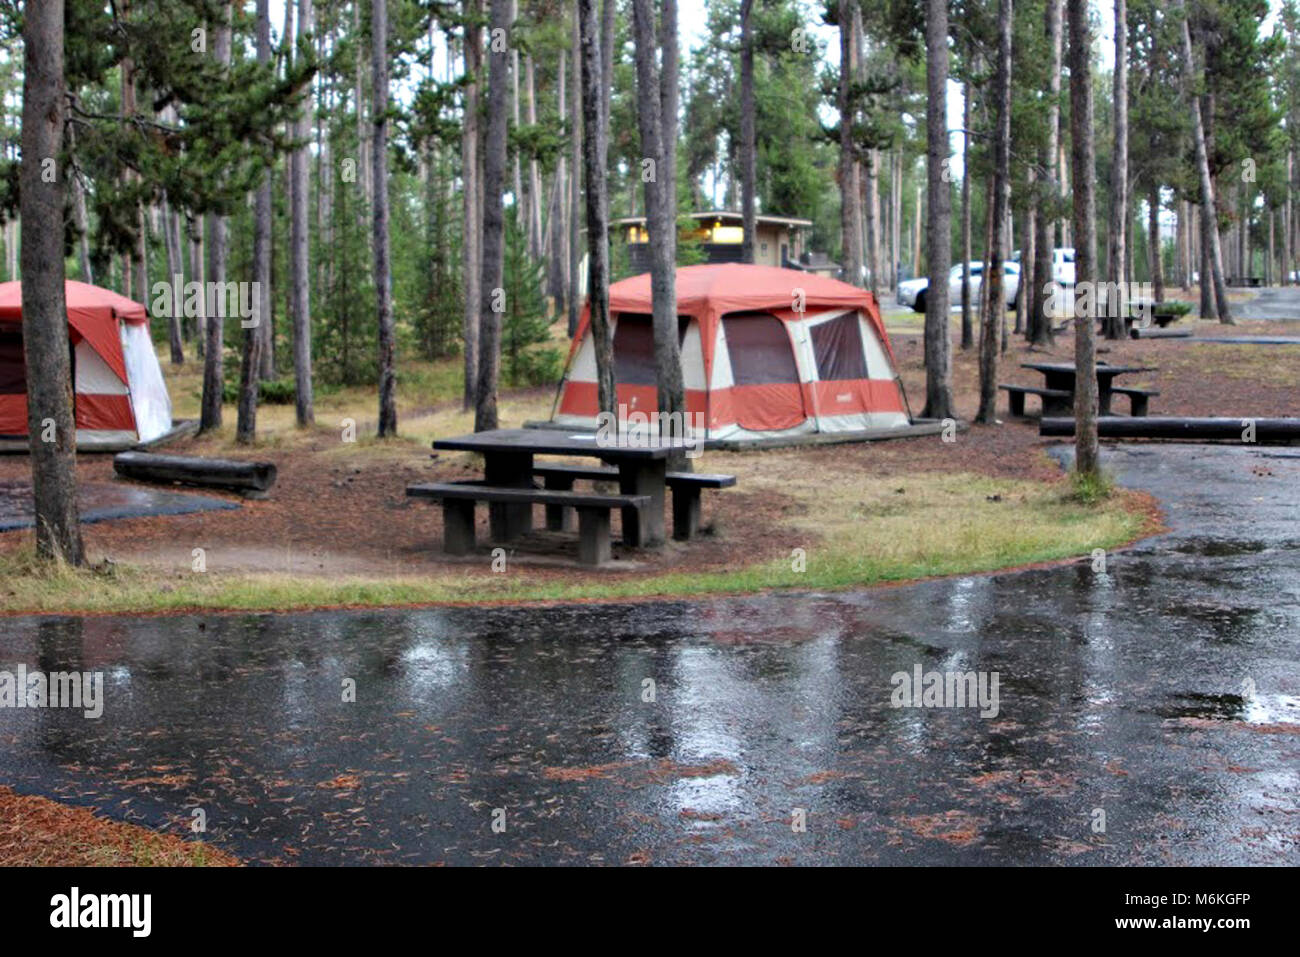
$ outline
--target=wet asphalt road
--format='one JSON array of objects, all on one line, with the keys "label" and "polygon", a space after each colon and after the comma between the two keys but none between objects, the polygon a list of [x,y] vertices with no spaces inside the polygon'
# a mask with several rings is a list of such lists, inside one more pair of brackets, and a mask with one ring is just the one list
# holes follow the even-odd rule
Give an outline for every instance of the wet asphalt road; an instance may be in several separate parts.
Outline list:
[{"label": "wet asphalt road", "polygon": [[1259,320],[1300,321],[1300,286],[1264,288],[1250,301],[1233,307],[1234,318],[1241,320]]},{"label": "wet asphalt road", "polygon": [[[1161,493],[1173,531],[1128,551],[1073,565],[854,593],[532,610],[480,609],[159,618],[15,619],[0,621],[0,665],[104,671],[106,715],[95,722],[66,711],[0,710],[0,783],[84,804],[147,826],[185,828],[195,807],[206,813],[208,839],[251,860],[311,863],[797,863],[969,864],[1300,863],[1300,532],[1300,449],[1163,445],[1112,450],[1108,461],[1123,481]],[[998,716],[984,719],[975,708],[891,708],[891,675],[922,670],[999,672]],[[356,680],[356,703],[342,702],[342,679]],[[494,809],[504,809],[504,833],[493,832]],[[806,830],[791,827],[801,808]]]}]

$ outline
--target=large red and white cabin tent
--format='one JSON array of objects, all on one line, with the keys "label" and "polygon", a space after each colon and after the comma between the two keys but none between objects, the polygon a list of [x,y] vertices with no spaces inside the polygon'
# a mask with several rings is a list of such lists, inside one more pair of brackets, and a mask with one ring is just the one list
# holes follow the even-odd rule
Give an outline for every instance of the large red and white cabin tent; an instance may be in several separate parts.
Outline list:
[{"label": "large red and white cabin tent", "polygon": [[[118,450],[154,440],[172,429],[172,407],[150,335],[148,314],[144,306],[109,290],[71,280],[64,283],[74,385],[74,414],[78,448],[90,450]],[[0,283],[0,446],[25,447],[28,439],[27,388],[23,348],[21,282]]]},{"label": "large red and white cabin tent", "polygon": [[[740,441],[815,433],[843,433],[905,427],[911,423],[889,341],[873,295],[846,283],[794,270],[732,263],[682,267],[675,276],[686,409],[693,422],[704,422],[704,440]],[[656,413],[657,395],[651,319],[651,276],[644,274],[610,285],[610,300],[617,401],[628,412]],[[595,428],[598,404],[595,352],[587,304],[571,346],[567,371],[553,422],[567,427]]]}]

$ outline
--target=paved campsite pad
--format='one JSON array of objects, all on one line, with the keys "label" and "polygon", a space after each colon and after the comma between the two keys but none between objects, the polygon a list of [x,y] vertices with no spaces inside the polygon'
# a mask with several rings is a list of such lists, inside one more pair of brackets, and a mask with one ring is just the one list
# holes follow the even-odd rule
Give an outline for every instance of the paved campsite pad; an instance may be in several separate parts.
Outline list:
[{"label": "paved campsite pad", "polygon": [[[271,615],[10,619],[0,629],[0,665],[98,670],[106,677],[105,717],[95,722],[69,711],[0,711],[0,781],[147,825],[187,832],[193,808],[205,809],[209,841],[251,860],[315,863],[648,863],[1297,864],[1300,760],[1300,455],[1283,449],[1159,445],[1105,451],[1120,480],[1161,494],[1173,531],[1108,557],[1104,573],[1091,562],[852,593],[526,609],[478,608]],[[919,665],[928,670],[980,670],[1000,673],[1000,714],[987,720],[972,709],[893,709],[890,676]],[[790,829],[794,808],[807,811],[807,833]],[[506,833],[492,832],[494,808],[504,808]],[[341,701],[347,678],[356,680],[356,703]],[[1098,808],[1107,815],[1104,834],[1092,830]],[[655,702],[644,701],[647,677],[655,680]]]},{"label": "paved campsite pad", "polygon": [[[222,498],[143,487],[124,483],[83,483],[77,488],[82,522],[88,524],[117,519],[179,515],[199,512],[238,509],[240,504]],[[10,479],[0,481],[0,531],[32,527],[34,523],[31,481]]]}]

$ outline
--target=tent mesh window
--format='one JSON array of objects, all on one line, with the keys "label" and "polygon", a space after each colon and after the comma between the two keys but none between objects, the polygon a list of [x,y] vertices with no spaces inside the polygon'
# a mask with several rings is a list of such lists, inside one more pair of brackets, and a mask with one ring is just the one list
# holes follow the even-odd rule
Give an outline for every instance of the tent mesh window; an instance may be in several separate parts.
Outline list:
[{"label": "tent mesh window", "polygon": [[[622,313],[617,316],[612,344],[614,357],[616,383],[626,385],[657,385],[652,319],[650,315]],[[690,321],[690,316],[678,316],[679,347]]]},{"label": "tent mesh window", "polygon": [[0,394],[26,394],[25,365],[22,335],[17,331],[8,331],[0,328]]},{"label": "tent mesh window", "polygon": [[811,327],[811,334],[818,374],[820,381],[853,380],[868,378],[868,374],[859,320],[857,312],[851,312]]},{"label": "tent mesh window", "polygon": [[800,380],[790,340],[783,323],[768,313],[742,313],[723,317],[723,326],[731,363],[734,383],[738,386],[773,384],[798,384]]}]

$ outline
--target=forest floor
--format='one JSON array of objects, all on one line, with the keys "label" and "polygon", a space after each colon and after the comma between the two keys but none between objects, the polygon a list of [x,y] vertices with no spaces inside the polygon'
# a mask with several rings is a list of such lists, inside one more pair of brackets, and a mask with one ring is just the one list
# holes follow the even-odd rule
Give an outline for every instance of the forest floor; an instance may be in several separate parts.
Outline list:
[{"label": "forest floor", "polygon": [[[962,432],[952,444],[933,437],[749,452],[707,452],[694,463],[697,470],[735,473],[738,487],[705,496],[705,536],[653,550],[615,550],[617,561],[598,571],[575,566],[572,543],[543,533],[509,551],[503,573],[486,547],[467,559],[451,559],[441,554],[441,511],[403,495],[406,484],[479,474],[482,464],[469,454],[429,454],[432,438],[472,431],[472,416],[459,409],[459,362],[407,362],[399,374],[400,439],[375,439],[376,395],[369,389],[329,390],[316,395],[316,428],[295,429],[292,406],[264,406],[259,413],[259,443],[251,449],[233,444],[234,408],[227,406],[225,430],[168,446],[170,452],[268,459],[277,464],[280,478],[266,501],[241,501],[237,510],[112,521],[84,527],[92,571],[36,568],[29,531],[0,532],[0,613],[141,612],[192,609],[260,609],[654,597],[788,588],[825,589],[983,571],[1068,559],[1133,541],[1160,528],[1158,507],[1148,495],[1122,490],[1092,505],[1080,502],[1031,421],[1010,419]],[[1168,340],[1098,341],[1100,359],[1157,367],[1125,383],[1154,387],[1153,415],[1295,416],[1300,347],[1208,344]],[[919,414],[925,385],[920,336],[888,316],[893,347],[913,412]],[[1015,335],[1000,362],[999,380],[1041,385],[1037,374],[1017,367],[1024,361],[1072,361],[1073,338],[1063,333],[1049,350],[1031,350]],[[504,392],[499,409],[503,427],[550,416],[553,389]],[[976,354],[955,350],[953,378],[958,416],[971,420],[978,406]],[[193,360],[176,370],[164,362],[177,417],[196,416],[201,369]],[[1300,323],[1252,322],[1229,327],[1187,319],[1203,336],[1228,327],[1232,334],[1297,335]],[[111,456],[86,454],[78,464],[84,481],[112,481]],[[0,456],[0,482],[29,475],[25,455]],[[357,441],[344,442],[345,419],[356,422]]]},{"label": "forest floor", "polygon": [[184,840],[177,836],[106,818],[92,809],[63,804],[38,795],[19,795],[7,786],[0,786],[0,867],[27,866],[237,866],[241,861],[227,852],[201,842]]}]

